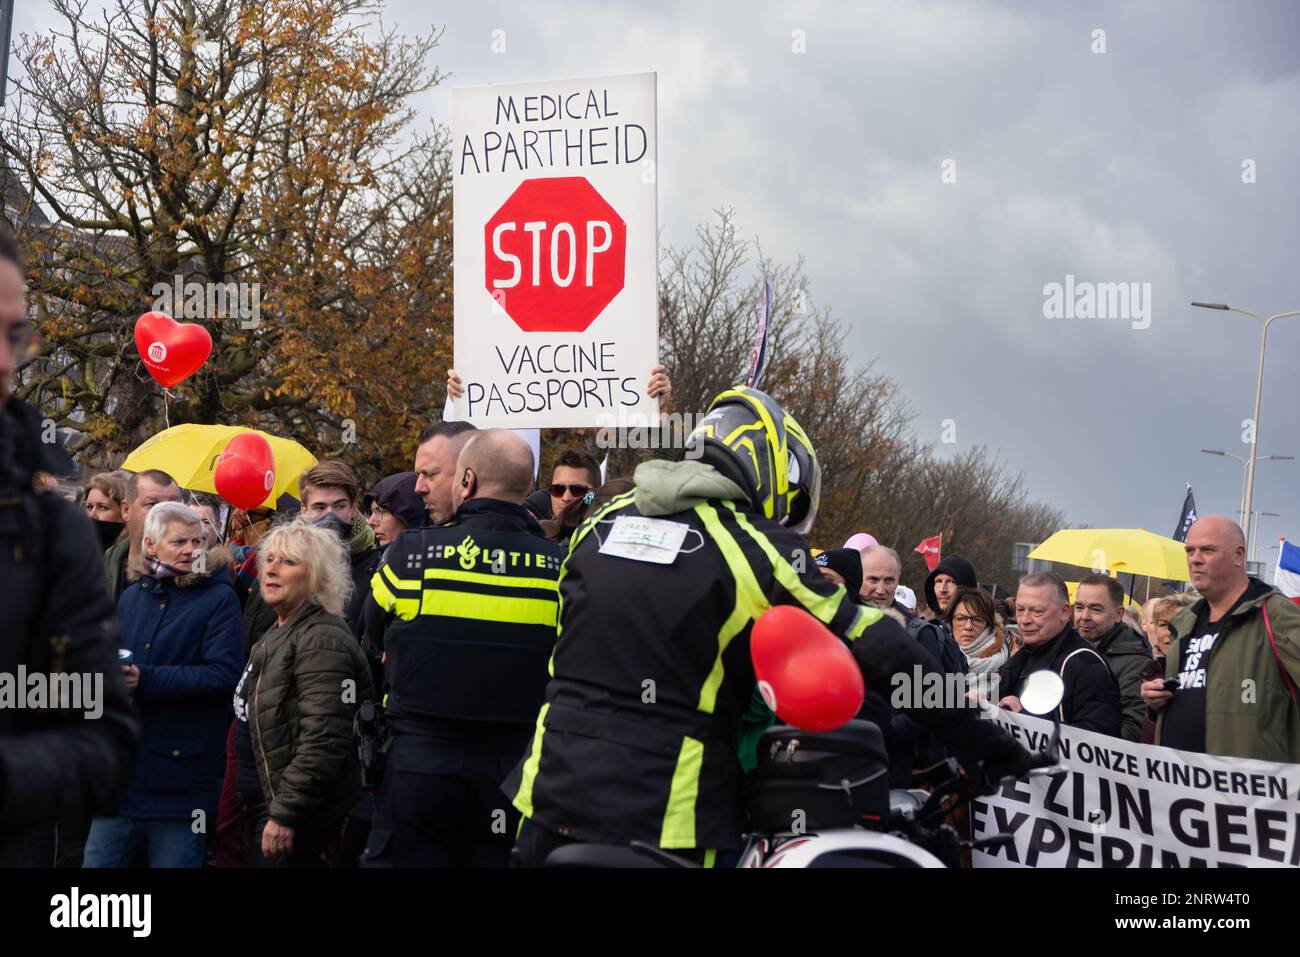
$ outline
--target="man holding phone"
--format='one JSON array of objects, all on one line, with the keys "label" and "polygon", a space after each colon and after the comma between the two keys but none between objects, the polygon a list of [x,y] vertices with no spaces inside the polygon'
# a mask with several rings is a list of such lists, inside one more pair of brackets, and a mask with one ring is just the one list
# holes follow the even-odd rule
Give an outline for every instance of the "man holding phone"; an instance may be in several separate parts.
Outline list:
[{"label": "man holding phone", "polygon": [[1221,516],[1206,516],[1193,524],[1185,544],[1191,581],[1203,597],[1168,622],[1174,638],[1169,647],[1165,676],[1142,683],[1142,698],[1157,715],[1155,744],[1186,751],[1289,763],[1300,763],[1300,713],[1294,676],[1300,673],[1300,608],[1269,586],[1245,573],[1245,537],[1236,522]]}]

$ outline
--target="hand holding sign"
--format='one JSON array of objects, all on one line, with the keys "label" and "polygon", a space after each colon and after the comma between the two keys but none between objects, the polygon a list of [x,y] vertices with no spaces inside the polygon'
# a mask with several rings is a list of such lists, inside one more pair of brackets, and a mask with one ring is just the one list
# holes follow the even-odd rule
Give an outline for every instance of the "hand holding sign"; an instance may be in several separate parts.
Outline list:
[{"label": "hand holding sign", "polygon": [[134,336],[138,352],[151,376],[166,389],[178,384],[199,369],[211,354],[212,346],[211,336],[203,326],[190,323],[180,324],[163,312],[147,312],[140,316],[135,323]]},{"label": "hand holding sign", "polygon": [[274,457],[270,445],[264,437],[254,432],[246,432],[232,438],[219,458],[214,474],[214,483],[217,493],[226,501],[237,508],[248,510],[258,508],[271,492],[275,482]]},{"label": "hand holding sign", "polygon": [[451,389],[456,417],[482,427],[533,428],[647,427],[657,419],[665,389],[644,387],[643,369],[657,364],[658,346],[656,90],[653,73],[456,89],[452,95],[455,279],[454,366],[460,375],[463,398]]},{"label": "hand holding sign", "polygon": [[856,716],[862,705],[865,689],[861,671],[846,645],[808,612],[793,606],[778,606],[768,610],[754,624],[751,637],[751,654],[763,699],[783,721],[808,731],[821,732],[839,727]]}]

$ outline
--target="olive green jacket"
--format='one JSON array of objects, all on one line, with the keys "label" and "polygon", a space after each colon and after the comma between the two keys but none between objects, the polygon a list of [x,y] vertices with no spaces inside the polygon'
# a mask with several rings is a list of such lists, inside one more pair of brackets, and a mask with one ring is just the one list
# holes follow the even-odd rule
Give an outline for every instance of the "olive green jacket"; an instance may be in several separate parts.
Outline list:
[{"label": "olive green jacket", "polygon": [[[1206,753],[1285,763],[1300,763],[1300,708],[1291,698],[1277,658],[1284,665],[1294,686],[1300,678],[1300,607],[1273,588],[1238,605],[1226,618],[1211,652],[1206,691]],[[1181,637],[1191,632],[1205,598],[1176,614],[1169,624],[1174,633],[1166,661],[1166,677],[1176,677],[1181,669]],[[1277,649],[1276,658],[1266,633],[1262,609],[1266,605]],[[1156,744],[1161,744],[1164,714],[1157,719]]]},{"label": "olive green jacket", "polygon": [[103,557],[103,562],[106,581],[110,598],[115,606],[120,598],[119,585],[128,586],[131,582],[125,578],[123,570],[128,561],[130,546],[130,538],[124,537],[107,549]]},{"label": "olive green jacket", "polygon": [[358,643],[344,620],[310,601],[284,625],[270,628],[253,648],[250,659],[248,706],[252,749],[270,818],[287,827],[327,829],[337,824],[360,799],[360,768],[353,726],[354,713],[362,702],[376,698],[370,669]]}]

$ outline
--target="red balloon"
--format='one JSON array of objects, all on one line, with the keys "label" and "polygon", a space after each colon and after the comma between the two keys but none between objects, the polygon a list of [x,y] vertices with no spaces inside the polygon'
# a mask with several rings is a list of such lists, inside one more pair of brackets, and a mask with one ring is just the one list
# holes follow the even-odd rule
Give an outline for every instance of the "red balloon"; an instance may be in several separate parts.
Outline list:
[{"label": "red balloon", "polygon": [[202,366],[211,354],[212,342],[209,332],[201,325],[189,323],[181,324],[162,312],[146,312],[137,319],[134,334],[137,350],[151,376],[164,387],[170,387],[186,379]]},{"label": "red balloon", "polygon": [[217,492],[225,501],[238,508],[248,510],[261,506],[273,489],[275,482],[274,456],[268,441],[258,433],[248,432],[239,434],[232,438],[219,458],[214,473],[214,484]]},{"label": "red balloon", "polygon": [[865,688],[861,670],[846,645],[818,620],[801,608],[784,605],[771,608],[757,619],[751,633],[751,656],[764,700],[784,722],[808,731],[818,732],[833,730],[855,717],[862,706]]}]

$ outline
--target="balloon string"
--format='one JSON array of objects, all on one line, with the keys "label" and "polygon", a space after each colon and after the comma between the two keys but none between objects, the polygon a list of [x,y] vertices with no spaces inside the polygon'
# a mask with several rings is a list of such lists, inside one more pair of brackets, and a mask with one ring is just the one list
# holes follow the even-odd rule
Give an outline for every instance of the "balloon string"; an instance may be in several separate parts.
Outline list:
[{"label": "balloon string", "polygon": [[165,387],[163,388],[164,398],[164,413],[165,429],[169,428],[169,407],[172,396],[171,390]]}]

